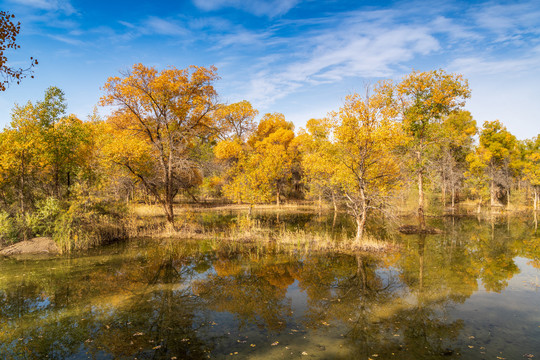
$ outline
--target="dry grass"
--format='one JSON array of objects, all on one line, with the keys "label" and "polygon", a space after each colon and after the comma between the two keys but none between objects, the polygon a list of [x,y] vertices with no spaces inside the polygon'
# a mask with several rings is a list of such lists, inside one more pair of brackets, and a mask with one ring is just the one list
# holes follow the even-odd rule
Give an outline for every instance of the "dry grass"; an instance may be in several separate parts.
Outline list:
[{"label": "dry grass", "polygon": [[[390,251],[397,248],[396,244],[386,242],[367,235],[360,242],[350,238],[344,233],[337,235],[328,233],[320,234],[299,230],[291,231],[283,227],[271,228],[264,226],[260,221],[242,213],[247,211],[250,207],[235,205],[236,206],[219,207],[210,209],[206,208],[184,208],[181,212],[177,212],[178,216],[174,228],[167,225],[162,214],[156,215],[160,209],[155,207],[138,206],[133,212],[138,215],[134,217],[130,227],[130,236],[147,236],[155,238],[177,238],[201,240],[211,240],[222,245],[226,244],[244,246],[248,244],[265,247],[269,246],[282,250],[333,252],[375,252]],[[230,224],[228,228],[222,231],[208,230],[197,223],[197,212],[202,211],[221,211],[223,210],[238,210],[239,214],[235,222]],[[304,205],[280,206],[279,210],[290,212],[301,211],[308,211]],[[257,206],[255,211],[276,211],[277,205]]]}]

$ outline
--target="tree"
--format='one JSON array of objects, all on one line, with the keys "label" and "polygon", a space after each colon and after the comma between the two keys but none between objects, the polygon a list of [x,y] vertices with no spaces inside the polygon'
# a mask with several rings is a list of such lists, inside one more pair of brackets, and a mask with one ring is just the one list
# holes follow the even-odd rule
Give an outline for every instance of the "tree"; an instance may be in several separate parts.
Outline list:
[{"label": "tree", "polygon": [[68,195],[70,188],[73,182],[74,176],[84,157],[80,150],[84,143],[86,142],[89,135],[82,122],[73,115],[66,116],[66,112],[67,106],[64,92],[60,89],[54,86],[48,88],[45,93],[44,100],[36,103],[35,108],[37,121],[41,130],[44,143],[44,151],[42,155],[44,159],[46,182],[52,184],[52,193],[57,199],[63,196],[62,188],[64,184]]},{"label": "tree", "polygon": [[339,187],[334,181],[335,169],[335,160],[332,149],[334,145],[331,140],[332,130],[332,121],[327,118],[322,119],[311,119],[307,122],[306,127],[307,132],[300,134],[298,138],[302,155],[302,165],[307,183],[309,184],[310,190],[314,195],[318,195],[320,201],[323,196],[331,200],[335,210],[337,213],[337,203],[336,198]]},{"label": "tree", "polygon": [[474,139],[473,137],[477,132],[476,122],[468,111],[460,111],[452,113],[444,118],[441,125],[437,143],[436,158],[441,178],[442,202],[444,207],[446,204],[446,192],[449,187],[451,194],[451,205],[453,211],[455,204],[456,192],[464,178],[464,173],[467,168],[466,156],[472,151]]},{"label": "tree", "polygon": [[9,126],[3,131],[0,144],[0,170],[3,174],[3,187],[6,189],[13,189],[14,193],[9,197],[13,200],[17,199],[19,211],[24,214],[32,207],[36,188],[38,187],[40,171],[44,165],[43,160],[41,155],[44,153],[44,143],[41,130],[37,121],[35,107],[30,101],[24,106],[15,106],[12,112],[12,120]]},{"label": "tree", "polygon": [[540,189],[540,135],[526,141],[524,152],[525,157],[524,166],[524,170],[525,178],[529,183],[533,189],[533,207],[535,211],[538,209],[538,205]]},{"label": "tree", "polygon": [[253,119],[258,115],[258,111],[252,107],[251,103],[245,100],[242,101],[228,105],[220,106],[216,112],[215,116],[220,126],[221,130],[218,136],[222,139],[229,139],[233,140],[236,138],[244,142],[251,136],[256,129],[256,124]]},{"label": "tree", "polygon": [[470,92],[467,81],[459,74],[447,74],[442,69],[425,72],[414,72],[404,77],[402,81],[394,87],[386,86],[386,92],[394,97],[394,103],[397,107],[401,115],[405,132],[409,135],[411,140],[408,145],[408,149],[415,159],[414,169],[417,177],[419,197],[418,204],[418,215],[421,230],[425,228],[424,209],[424,179],[429,150],[431,150],[436,139],[435,135],[440,124],[442,117],[460,109],[464,104],[464,100],[470,96]]},{"label": "tree", "polygon": [[216,123],[212,113],[217,107],[217,94],[212,83],[218,79],[215,66],[209,68],[193,66],[180,70],[173,67],[158,72],[155,68],[137,64],[121,77],[110,77],[104,87],[105,94],[101,99],[101,105],[116,105],[116,110],[108,119],[109,134],[104,153],[112,161],[128,170],[130,174],[140,181],[147,190],[154,195],[165,211],[169,224],[174,224],[173,199],[180,190],[189,188],[199,183],[201,176],[198,165],[191,156],[191,150],[195,145],[197,139],[214,137],[216,130]]},{"label": "tree", "polygon": [[516,157],[517,143],[516,138],[505,128],[499,120],[489,121],[484,122],[479,139],[479,147],[478,151],[484,153],[484,160],[490,184],[490,205],[493,207],[502,199],[506,198],[507,205],[509,205],[510,199],[511,171]]},{"label": "tree", "polygon": [[264,115],[259,124],[255,133],[248,141],[255,151],[253,160],[255,166],[253,174],[260,184],[275,194],[276,201],[276,205],[280,205],[281,194],[284,186],[292,177],[293,164],[298,153],[296,143],[293,141],[295,137],[293,123],[286,121],[284,115],[279,113],[269,113]]},{"label": "tree", "polygon": [[223,161],[228,161],[230,165],[227,177],[228,182],[224,187],[224,192],[227,197],[238,202],[246,202],[251,204],[257,202],[267,202],[275,195],[276,204],[280,205],[281,192],[285,184],[291,179],[293,164],[298,153],[296,143],[293,141],[295,137],[293,124],[286,121],[284,116],[279,113],[268,114],[264,115],[256,129],[245,143],[239,136],[219,142],[215,150],[216,156]]},{"label": "tree", "polygon": [[386,206],[390,197],[400,184],[400,173],[399,164],[393,152],[403,139],[400,127],[397,122],[393,121],[393,109],[387,106],[386,99],[379,86],[373,95],[362,96],[355,94],[347,97],[344,106],[337,112],[333,114],[333,129],[334,147],[329,150],[333,153],[335,170],[332,181],[337,184],[350,212],[354,216],[357,225],[356,240],[360,241],[363,236],[364,227],[369,211],[376,210],[383,210]]},{"label": "tree", "polygon": [[32,57],[30,59],[30,65],[26,68],[12,68],[7,65],[8,60],[5,51],[10,49],[15,50],[21,47],[16,42],[16,38],[20,30],[20,22],[14,23],[12,19],[16,16],[5,11],[0,11],[0,73],[3,79],[0,82],[0,91],[5,91],[9,84],[14,81],[15,81],[18,85],[23,78],[32,73],[31,70],[34,66],[38,64],[38,61]]}]

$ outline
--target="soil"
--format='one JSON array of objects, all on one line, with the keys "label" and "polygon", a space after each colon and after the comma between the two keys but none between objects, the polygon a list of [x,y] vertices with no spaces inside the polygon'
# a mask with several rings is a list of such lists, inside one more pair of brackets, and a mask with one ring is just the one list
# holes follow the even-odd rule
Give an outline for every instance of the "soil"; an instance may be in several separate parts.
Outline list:
[{"label": "soil", "polygon": [[47,254],[54,255],[59,253],[59,249],[56,244],[51,238],[47,237],[38,237],[25,241],[19,242],[10,246],[6,247],[0,251],[0,256],[26,255],[41,254]]}]

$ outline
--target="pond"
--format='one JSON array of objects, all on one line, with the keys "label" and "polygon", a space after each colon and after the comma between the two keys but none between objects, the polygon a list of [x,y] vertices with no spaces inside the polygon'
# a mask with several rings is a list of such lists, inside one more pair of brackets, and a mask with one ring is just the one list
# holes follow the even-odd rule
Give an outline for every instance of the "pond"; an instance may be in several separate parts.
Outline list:
[{"label": "pond", "polygon": [[[154,240],[142,238],[77,254],[46,259],[0,259],[0,359],[174,359],[235,358],[265,359],[288,358],[355,359],[515,359],[540,357],[540,239],[531,216],[482,221],[472,218],[435,218],[430,224],[444,230],[440,235],[395,235],[392,241],[400,244],[400,251],[384,254],[347,254],[297,251],[273,245],[246,244],[233,246],[212,239],[193,241],[174,239],[159,244]],[[318,231],[352,231],[347,220],[309,214],[267,214],[256,215],[268,224]],[[234,213],[199,214],[200,223],[227,224],[236,219]]]}]

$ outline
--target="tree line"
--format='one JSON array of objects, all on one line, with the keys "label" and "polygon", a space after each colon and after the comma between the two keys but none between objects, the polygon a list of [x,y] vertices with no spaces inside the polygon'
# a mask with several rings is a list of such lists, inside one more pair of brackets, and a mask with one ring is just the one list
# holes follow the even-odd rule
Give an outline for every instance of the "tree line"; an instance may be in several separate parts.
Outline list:
[{"label": "tree line", "polygon": [[[99,105],[112,108],[110,115],[102,118],[95,112],[84,121],[67,112],[65,93],[54,86],[46,90],[43,100],[14,106],[10,123],[0,133],[0,213],[0,236],[26,237],[46,226],[51,212],[72,212],[71,224],[77,223],[77,215],[91,208],[97,216],[105,211],[106,203],[151,199],[161,206],[169,223],[174,224],[174,203],[180,193],[196,201],[209,199],[251,204],[307,199],[332,204],[334,208],[347,210],[357,221],[357,240],[362,238],[368,214],[388,212],[411,192],[419,195],[416,207],[420,230],[425,229],[426,190],[439,197],[443,207],[453,210],[457,204],[466,200],[481,206],[510,208],[514,202],[537,208],[540,185],[540,136],[520,142],[498,121],[486,121],[480,128],[464,106],[471,93],[467,81],[460,75],[439,70],[410,73],[398,81],[383,81],[365,89],[365,93],[348,95],[341,107],[323,118],[307,120],[306,128],[295,131],[294,125],[278,112],[260,115],[247,100],[230,104],[221,103],[214,85],[218,79],[217,68],[193,66],[181,70],[172,67],[162,70],[137,64],[127,71],[106,81]],[[16,218],[19,225],[5,230]]]}]

